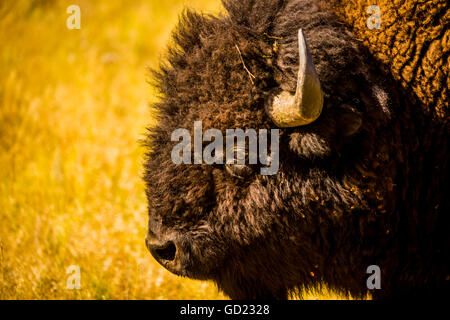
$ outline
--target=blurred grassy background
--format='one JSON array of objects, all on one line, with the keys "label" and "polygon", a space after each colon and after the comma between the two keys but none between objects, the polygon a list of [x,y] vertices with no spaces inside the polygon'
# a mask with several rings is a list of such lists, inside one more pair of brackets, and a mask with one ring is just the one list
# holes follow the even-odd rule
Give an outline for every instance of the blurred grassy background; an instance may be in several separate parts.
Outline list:
[{"label": "blurred grassy background", "polygon": [[[0,181],[0,299],[224,299],[212,283],[179,278],[162,269],[151,257],[144,246],[147,219],[142,170],[143,149],[138,142],[153,119],[147,104],[155,99],[151,86],[147,84],[147,67],[157,63],[179,14],[185,5],[208,12],[219,12],[220,0],[168,0],[98,1],[76,0],[81,9],[81,30],[66,29],[67,8],[74,0],[1,0],[0,5]],[[66,270],[71,264],[81,267],[82,290],[66,290]]]}]

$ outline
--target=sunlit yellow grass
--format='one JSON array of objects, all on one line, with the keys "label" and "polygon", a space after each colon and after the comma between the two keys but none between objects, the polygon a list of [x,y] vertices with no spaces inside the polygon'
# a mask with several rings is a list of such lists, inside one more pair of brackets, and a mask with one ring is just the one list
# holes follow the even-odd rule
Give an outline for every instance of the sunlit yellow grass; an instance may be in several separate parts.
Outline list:
[{"label": "sunlit yellow grass", "polygon": [[[179,0],[163,1],[149,0],[113,1],[3,0],[0,6],[0,299],[224,299],[212,283],[178,278],[161,268],[149,255],[144,244],[147,219],[142,170],[143,149],[138,142],[153,119],[147,104],[155,99],[153,91],[146,81],[148,66],[155,66],[164,48],[171,30],[186,1]],[[66,7],[74,3],[81,7],[81,30],[67,30],[66,25]],[[71,264],[81,267],[82,290],[66,290],[66,270]],[[219,0],[190,0],[187,6],[213,12],[220,9]]]}]

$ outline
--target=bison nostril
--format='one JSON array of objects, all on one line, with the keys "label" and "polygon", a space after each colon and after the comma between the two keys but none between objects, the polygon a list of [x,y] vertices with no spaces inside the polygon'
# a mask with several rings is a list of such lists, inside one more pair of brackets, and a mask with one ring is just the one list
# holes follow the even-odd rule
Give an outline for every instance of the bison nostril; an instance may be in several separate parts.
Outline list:
[{"label": "bison nostril", "polygon": [[171,241],[170,241],[165,244],[161,246],[153,246],[152,250],[155,256],[158,260],[173,261],[175,258],[176,252],[176,248],[175,244]]}]

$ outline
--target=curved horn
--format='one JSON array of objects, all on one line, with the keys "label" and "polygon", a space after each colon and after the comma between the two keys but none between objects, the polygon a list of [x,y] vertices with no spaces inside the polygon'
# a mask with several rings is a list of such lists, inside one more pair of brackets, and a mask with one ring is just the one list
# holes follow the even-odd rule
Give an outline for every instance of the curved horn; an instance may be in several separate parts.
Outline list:
[{"label": "curved horn", "polygon": [[299,69],[297,87],[295,95],[291,95],[288,91],[283,91],[278,95],[274,97],[272,103],[268,107],[268,113],[276,125],[280,127],[294,127],[307,125],[315,121],[321,114],[323,106],[323,93],[321,89],[320,82],[311,57],[302,29],[300,29],[298,34],[299,44]]}]

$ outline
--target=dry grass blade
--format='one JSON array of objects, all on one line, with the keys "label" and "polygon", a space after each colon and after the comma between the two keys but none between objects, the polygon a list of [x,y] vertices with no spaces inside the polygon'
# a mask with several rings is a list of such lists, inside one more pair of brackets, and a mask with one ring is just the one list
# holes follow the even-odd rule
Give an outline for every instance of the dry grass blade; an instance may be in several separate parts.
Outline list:
[{"label": "dry grass blade", "polygon": [[240,49],[239,49],[238,45],[235,45],[236,48],[239,54],[240,59],[244,68],[248,74],[252,85],[254,85],[254,83],[253,79],[257,79],[256,78],[250,71],[247,67],[243,59]]}]

